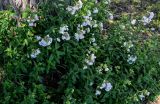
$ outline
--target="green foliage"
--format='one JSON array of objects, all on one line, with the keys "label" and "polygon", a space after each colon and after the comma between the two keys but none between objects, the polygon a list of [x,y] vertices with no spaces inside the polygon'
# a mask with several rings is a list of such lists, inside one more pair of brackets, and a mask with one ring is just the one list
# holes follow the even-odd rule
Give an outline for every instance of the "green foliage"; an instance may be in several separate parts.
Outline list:
[{"label": "green foliage", "polygon": [[[67,4],[62,1],[58,1],[51,4],[53,9],[47,9],[50,5],[44,5],[39,8],[39,11],[34,13],[27,10],[22,14],[22,18],[17,18],[14,13],[7,11],[0,12],[0,70],[4,73],[0,76],[3,76],[1,83],[0,103],[5,104],[34,104],[38,103],[47,104],[92,104],[139,104],[145,100],[151,99],[158,95],[160,86],[159,82],[160,80],[159,76],[160,72],[159,67],[160,58],[159,54],[160,42],[159,36],[154,35],[145,39],[139,35],[141,31],[142,27],[138,26],[135,28],[130,24],[127,16],[123,18],[120,22],[110,24],[111,22],[108,18],[109,14],[108,5],[105,0],[101,0],[101,2],[96,3],[91,0],[84,0],[82,8],[79,8],[76,12],[72,14],[66,10]],[[78,40],[75,33],[83,35]],[[99,9],[97,13],[93,13],[95,8]],[[82,25],[82,23],[87,21],[87,26]],[[109,84],[105,87],[101,88],[103,84]],[[111,25],[108,30],[105,25]],[[146,97],[140,100],[142,94]],[[101,92],[100,94],[96,94],[97,90]],[[42,39],[36,39],[38,35]],[[72,6],[76,5],[76,1],[72,5]],[[77,24],[81,24],[80,28]],[[60,32],[60,27],[63,28]],[[67,24],[68,29],[65,28]],[[102,27],[102,22],[104,26]]]}]

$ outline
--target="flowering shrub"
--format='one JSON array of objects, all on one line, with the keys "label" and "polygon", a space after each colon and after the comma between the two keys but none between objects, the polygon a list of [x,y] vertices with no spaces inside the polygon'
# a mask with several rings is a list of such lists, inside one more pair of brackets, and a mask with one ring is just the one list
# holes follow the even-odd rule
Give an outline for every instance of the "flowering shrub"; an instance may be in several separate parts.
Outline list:
[{"label": "flowering shrub", "polygon": [[0,12],[0,54],[1,58],[0,65],[0,69],[4,73],[0,76],[3,76],[1,83],[1,87],[0,102],[5,104],[12,103],[32,104],[37,103],[41,103],[48,104],[52,103],[63,104],[79,104],[83,103],[88,104],[130,104],[138,103],[151,98],[158,94],[159,83],[159,78],[158,76],[160,72],[158,69],[160,60],[159,51],[159,37],[152,36],[154,37],[144,40],[140,39],[137,34],[139,32],[138,28],[136,31],[132,28],[133,22],[128,21],[127,16],[121,20],[123,21],[112,24],[112,28],[107,29],[105,25],[109,24],[109,21],[113,19],[113,15],[109,14],[108,5],[110,2],[106,0],[102,0],[99,2],[92,0],[85,0],[83,1],[79,0],[74,2],[69,7],[64,1],[54,2],[52,5],[52,10],[44,8],[47,6],[40,7],[39,12],[33,13],[27,11],[22,14],[22,18],[17,19],[11,11]]}]

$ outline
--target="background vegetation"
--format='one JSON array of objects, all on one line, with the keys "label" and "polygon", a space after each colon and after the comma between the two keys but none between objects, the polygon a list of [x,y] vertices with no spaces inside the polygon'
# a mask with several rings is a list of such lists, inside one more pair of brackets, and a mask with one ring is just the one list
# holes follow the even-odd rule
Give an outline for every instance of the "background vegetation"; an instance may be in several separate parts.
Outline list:
[{"label": "background vegetation", "polygon": [[146,103],[155,99],[160,93],[160,55],[159,57],[160,49],[159,24],[160,20],[159,13],[159,7],[160,3],[157,1],[137,1],[139,0],[121,1],[116,0],[111,1],[103,0],[99,1],[89,0],[67,2],[62,0],[46,3],[40,3],[36,9],[28,7],[25,9],[17,13],[10,5],[8,10],[0,11],[0,82],[0,103],[5,104],[34,104],[38,103],[47,104],[114,104],[139,104]]}]

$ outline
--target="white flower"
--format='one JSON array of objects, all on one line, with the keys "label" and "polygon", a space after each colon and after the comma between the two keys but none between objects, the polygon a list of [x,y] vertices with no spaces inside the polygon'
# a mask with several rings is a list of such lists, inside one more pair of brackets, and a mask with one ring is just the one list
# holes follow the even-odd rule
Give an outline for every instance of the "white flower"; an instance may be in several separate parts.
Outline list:
[{"label": "white flower", "polygon": [[37,21],[39,20],[39,18],[37,14],[34,16],[34,20]]},{"label": "white flower", "polygon": [[97,46],[97,43],[93,43],[93,46]]},{"label": "white flower", "polygon": [[82,8],[83,4],[81,0],[79,0],[76,4],[75,6],[69,6],[65,9],[73,15],[77,12],[75,11],[77,11]]},{"label": "white flower", "polygon": [[93,11],[93,13],[96,13],[94,14],[98,13],[98,9],[96,8],[94,8]]},{"label": "white flower", "polygon": [[29,22],[29,26],[32,27],[36,25],[32,22]]},{"label": "white flower", "polygon": [[91,16],[91,11],[89,10],[87,10],[87,16],[91,17],[89,16]]},{"label": "white flower", "polygon": [[90,28],[86,28],[86,32],[89,33],[90,32]]},{"label": "white flower", "polygon": [[149,96],[150,94],[151,93],[147,91],[146,95]]},{"label": "white flower", "polygon": [[68,32],[64,32],[62,36],[62,40],[70,40],[70,36]]},{"label": "white flower", "polygon": [[149,19],[152,20],[154,16],[154,13],[152,12],[150,12]]},{"label": "white flower", "polygon": [[112,20],[114,19],[114,17],[112,13],[109,13],[109,19]]},{"label": "white flower", "polygon": [[37,41],[41,40],[41,36],[35,36],[36,40],[39,40]]},{"label": "white flower", "polygon": [[103,67],[105,71],[109,71],[109,69],[105,63]]},{"label": "white flower", "polygon": [[112,87],[111,83],[105,83],[107,82],[103,83],[102,84],[100,88],[101,89],[105,89],[105,91],[109,91],[113,88]]},{"label": "white flower", "polygon": [[91,21],[87,20],[83,22],[82,25],[83,26],[91,26]]},{"label": "white flower", "polygon": [[126,47],[128,52],[130,52],[130,50],[134,45],[133,46],[132,41],[128,41],[130,42],[125,42],[124,41],[123,46]]},{"label": "white flower", "polygon": [[79,40],[84,38],[84,35],[82,34],[75,33],[75,38],[78,42]]},{"label": "white flower", "polygon": [[65,9],[73,15],[75,14],[76,10],[76,8],[71,6],[69,6]]},{"label": "white flower", "polygon": [[143,16],[142,23],[143,21],[144,25],[146,25],[151,22],[151,20],[145,16]]},{"label": "white flower", "polygon": [[83,4],[81,0],[79,0],[76,4],[77,10],[82,8]]},{"label": "white flower", "polygon": [[39,49],[34,50],[31,54],[31,58],[36,58],[38,54],[39,55],[41,53]]},{"label": "white flower", "polygon": [[63,25],[65,26],[60,27],[59,33],[62,34],[63,34],[69,30],[67,25]]},{"label": "white flower", "polygon": [[61,41],[60,38],[56,38],[57,42],[60,42]]},{"label": "white flower", "polygon": [[142,100],[146,97],[143,95],[143,93],[140,95],[139,96],[140,100]]},{"label": "white flower", "polygon": [[78,31],[79,32],[75,33],[75,39],[78,41],[82,39],[84,39],[84,37],[85,31],[83,30],[78,29]]},{"label": "white flower", "polygon": [[27,22],[28,22],[30,27],[36,26],[35,22],[34,24],[35,20],[27,20]]},{"label": "white flower", "polygon": [[85,16],[83,16],[84,20],[84,23],[83,21],[82,26],[92,26],[92,20],[91,13],[88,9],[87,13],[89,13]]},{"label": "white flower", "polygon": [[92,54],[87,58],[89,59],[85,59],[85,62],[89,65],[93,65],[95,61],[96,57],[94,54]]},{"label": "white flower", "polygon": [[88,67],[86,65],[82,68],[84,69],[87,69]]},{"label": "white flower", "polygon": [[133,19],[131,22],[132,25],[135,25],[136,21],[136,19]]},{"label": "white flower", "polygon": [[100,90],[96,90],[95,96],[96,95],[97,96],[101,94],[101,91]]},{"label": "white flower", "polygon": [[39,45],[44,47],[49,46],[52,42],[52,38],[48,35],[46,36],[42,39],[41,40],[40,42],[39,40]]},{"label": "white flower", "polygon": [[145,24],[143,25],[145,25],[149,24],[152,20],[154,16],[154,13],[152,12],[151,11],[149,17],[143,16],[142,22]]},{"label": "white flower", "polygon": [[154,31],[155,31],[155,28],[152,27],[151,30]]},{"label": "white flower", "polygon": [[99,26],[99,27],[102,32],[103,28],[103,23],[101,22],[100,21]]},{"label": "white flower", "polygon": [[130,64],[132,64],[137,60],[137,56],[135,56],[131,55],[131,57],[129,54],[127,62]]},{"label": "white flower", "polygon": [[95,20],[91,22],[93,23],[92,24],[94,28],[98,27],[97,21]]},{"label": "white flower", "polygon": [[94,43],[96,40],[94,37],[90,39],[90,43]]}]

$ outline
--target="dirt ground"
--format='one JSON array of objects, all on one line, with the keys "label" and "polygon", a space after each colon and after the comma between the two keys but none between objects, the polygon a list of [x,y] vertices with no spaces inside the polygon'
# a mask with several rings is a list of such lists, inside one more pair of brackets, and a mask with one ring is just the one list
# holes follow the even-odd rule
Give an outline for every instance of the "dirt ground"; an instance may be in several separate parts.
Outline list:
[{"label": "dirt ground", "polygon": [[160,96],[159,96],[156,101],[148,103],[149,104],[160,104]]}]

